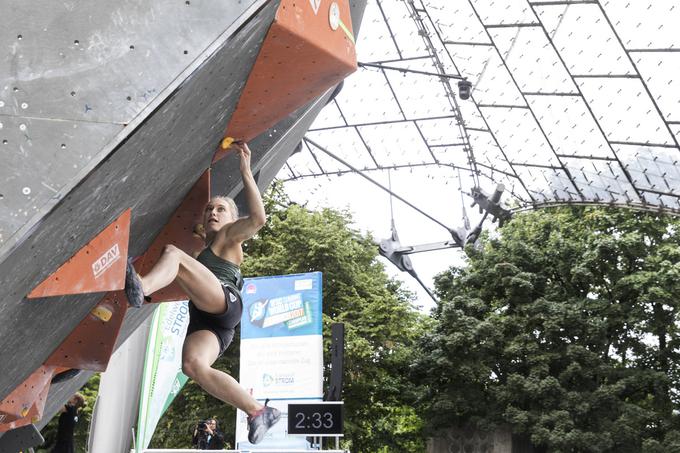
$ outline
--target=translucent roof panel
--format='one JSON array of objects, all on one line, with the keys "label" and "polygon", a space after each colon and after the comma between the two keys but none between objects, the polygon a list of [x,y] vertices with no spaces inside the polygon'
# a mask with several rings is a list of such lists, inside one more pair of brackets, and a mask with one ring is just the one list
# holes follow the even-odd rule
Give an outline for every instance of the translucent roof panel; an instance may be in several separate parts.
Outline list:
[{"label": "translucent roof panel", "polygon": [[523,23],[530,23],[534,21],[534,16],[528,3],[509,0],[482,0],[475,2],[474,6],[476,13],[484,23],[491,24],[503,24],[503,25]]},{"label": "translucent roof panel", "polygon": [[[389,169],[429,167],[440,176],[450,173],[452,182],[468,195],[475,186],[490,194],[498,183],[505,185],[507,206],[517,209],[569,203],[597,203],[680,213],[680,33],[676,32],[680,17],[680,7],[674,2],[643,0],[632,2],[612,0],[591,1],[445,0],[369,0],[357,45],[360,69],[347,79],[339,96],[322,111],[307,136],[359,170],[382,173]],[[285,180],[355,171],[308,144],[291,158],[281,176]],[[458,85],[463,79],[471,83],[471,97],[462,99]]]},{"label": "translucent roof panel", "polygon": [[366,145],[371,151],[371,155],[377,165],[383,167],[394,165],[422,164],[433,161],[432,153],[427,145],[422,139],[421,133],[415,123],[397,124],[392,123],[383,125],[367,126],[359,128],[359,132],[363,138]]},{"label": "translucent roof panel", "polygon": [[574,4],[570,5],[553,5],[536,7],[536,11],[544,29],[571,73],[576,75],[625,74],[633,74],[634,70],[623,48],[619,44],[615,30],[609,24],[602,11],[597,4]]},{"label": "translucent roof panel", "polygon": [[605,0],[600,1],[610,23],[616,24],[615,29],[626,49],[640,49],[644,50],[657,49],[680,48],[680,36],[677,32],[677,25],[680,21],[680,9],[675,1],[655,1],[651,0],[645,1],[623,2],[619,0]]},{"label": "translucent roof panel", "polygon": [[657,108],[658,106],[647,93],[645,84],[639,79],[632,79],[589,78],[580,80],[580,86],[587,101],[610,141],[621,142],[654,143],[667,145],[672,143],[673,139]]},{"label": "translucent roof panel", "polygon": [[584,99],[579,96],[528,96],[529,102],[547,136],[554,145],[556,152],[563,156],[590,158],[613,158],[614,154],[611,148]]},{"label": "translucent roof panel", "polygon": [[[492,29],[491,34],[496,45],[517,85],[522,92],[545,93],[576,93],[576,88],[569,74],[549,42],[548,38],[540,27],[531,27],[517,28],[516,27]],[[531,58],[531,64],[528,64],[527,58]]]}]

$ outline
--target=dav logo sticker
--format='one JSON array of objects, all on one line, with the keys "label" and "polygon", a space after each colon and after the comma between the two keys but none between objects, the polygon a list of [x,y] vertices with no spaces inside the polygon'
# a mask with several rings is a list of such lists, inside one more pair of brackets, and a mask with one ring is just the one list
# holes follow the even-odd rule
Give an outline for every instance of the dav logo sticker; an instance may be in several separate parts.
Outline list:
[{"label": "dav logo sticker", "polygon": [[95,261],[92,265],[92,269],[95,279],[102,275],[105,271],[113,265],[120,257],[119,247],[117,243],[116,243],[107,251]]},{"label": "dav logo sticker", "polygon": [[249,283],[246,287],[246,294],[255,294],[257,290],[256,285],[252,283]]},{"label": "dav logo sticker", "polygon": [[318,12],[321,2],[321,0],[309,0],[312,7],[314,11],[315,15],[319,13]]}]

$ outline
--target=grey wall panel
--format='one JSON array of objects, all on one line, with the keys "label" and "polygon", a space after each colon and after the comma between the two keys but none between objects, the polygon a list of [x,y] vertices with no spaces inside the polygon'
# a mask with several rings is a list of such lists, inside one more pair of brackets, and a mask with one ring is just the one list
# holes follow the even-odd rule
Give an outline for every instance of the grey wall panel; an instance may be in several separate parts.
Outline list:
[{"label": "grey wall panel", "polygon": [[353,30],[353,34],[358,37],[366,6],[368,0],[349,0],[352,22]]},{"label": "grey wall panel", "polygon": [[0,171],[0,245],[22,226],[35,217],[47,200],[60,198],[59,191],[77,174],[87,165],[94,156],[122,127],[113,124],[60,121],[55,128],[55,121],[42,119],[8,116],[0,118],[1,129],[0,135],[6,143],[0,145],[0,154],[2,161]]},{"label": "grey wall panel", "polygon": [[0,259],[76,184],[162,102],[212,53],[212,47],[240,26],[264,0],[245,0],[233,1],[211,0],[166,2],[159,0],[109,2],[104,0],[87,2],[25,2],[0,0],[0,42],[6,45],[0,56],[0,154],[0,224]]},{"label": "grey wall panel", "polygon": [[14,453],[26,451],[30,448],[40,446],[44,441],[44,439],[37,429],[37,426],[31,424],[15,429],[3,436],[0,436],[0,453]]},{"label": "grey wall panel", "polygon": [[[40,1],[30,2],[3,0],[0,24],[0,42],[7,45],[7,52],[0,57],[0,100],[5,101],[0,113],[18,116],[127,124],[136,116],[211,44],[257,0],[224,1],[220,0],[182,1],[144,0],[125,0],[114,2],[103,0],[83,2],[69,1],[62,2]],[[21,108],[22,103],[28,103],[27,108]]]},{"label": "grey wall panel", "polygon": [[278,7],[278,2],[268,2],[256,16],[227,41],[203,64],[110,155],[64,198],[0,264],[0,287],[5,288],[0,300],[0,345],[0,362],[4,365],[0,377],[0,396],[5,396],[43,362],[96,303],[102,295],[70,296],[33,300],[23,298],[28,292],[127,208],[132,208],[130,254],[139,255],[147,248],[197,179],[208,166],[247,79],[262,41]]}]

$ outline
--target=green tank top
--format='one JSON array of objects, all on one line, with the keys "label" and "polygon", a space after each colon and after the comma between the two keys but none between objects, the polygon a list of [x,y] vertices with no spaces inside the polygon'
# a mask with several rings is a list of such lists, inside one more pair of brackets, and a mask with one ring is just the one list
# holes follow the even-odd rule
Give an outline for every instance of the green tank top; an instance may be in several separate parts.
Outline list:
[{"label": "green tank top", "polygon": [[220,281],[224,285],[232,286],[233,287],[240,291],[240,290],[243,285],[243,281],[239,266],[216,255],[214,253],[209,246],[202,250],[196,259],[210,270]]}]

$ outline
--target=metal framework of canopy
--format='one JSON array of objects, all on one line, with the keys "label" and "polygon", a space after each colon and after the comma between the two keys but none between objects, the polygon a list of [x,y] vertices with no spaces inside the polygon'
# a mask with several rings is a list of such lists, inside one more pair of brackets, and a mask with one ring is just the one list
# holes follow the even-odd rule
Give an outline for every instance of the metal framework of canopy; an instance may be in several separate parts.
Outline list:
[{"label": "metal framework of canopy", "polygon": [[[366,174],[401,168],[432,170],[441,179],[457,178],[464,193],[478,186],[490,192],[499,182],[506,187],[506,202],[515,209],[565,204],[607,204],[680,214],[680,81],[673,80],[680,71],[680,36],[673,27],[680,22],[680,2],[596,0],[546,1],[506,0],[370,0],[366,9],[362,34],[357,46],[362,69],[345,81],[343,90],[320,114],[307,136]],[[353,170],[306,141],[301,152],[291,157],[279,176],[284,180],[344,174]],[[472,82],[472,94],[466,101],[460,98],[457,83],[462,79]]]}]

